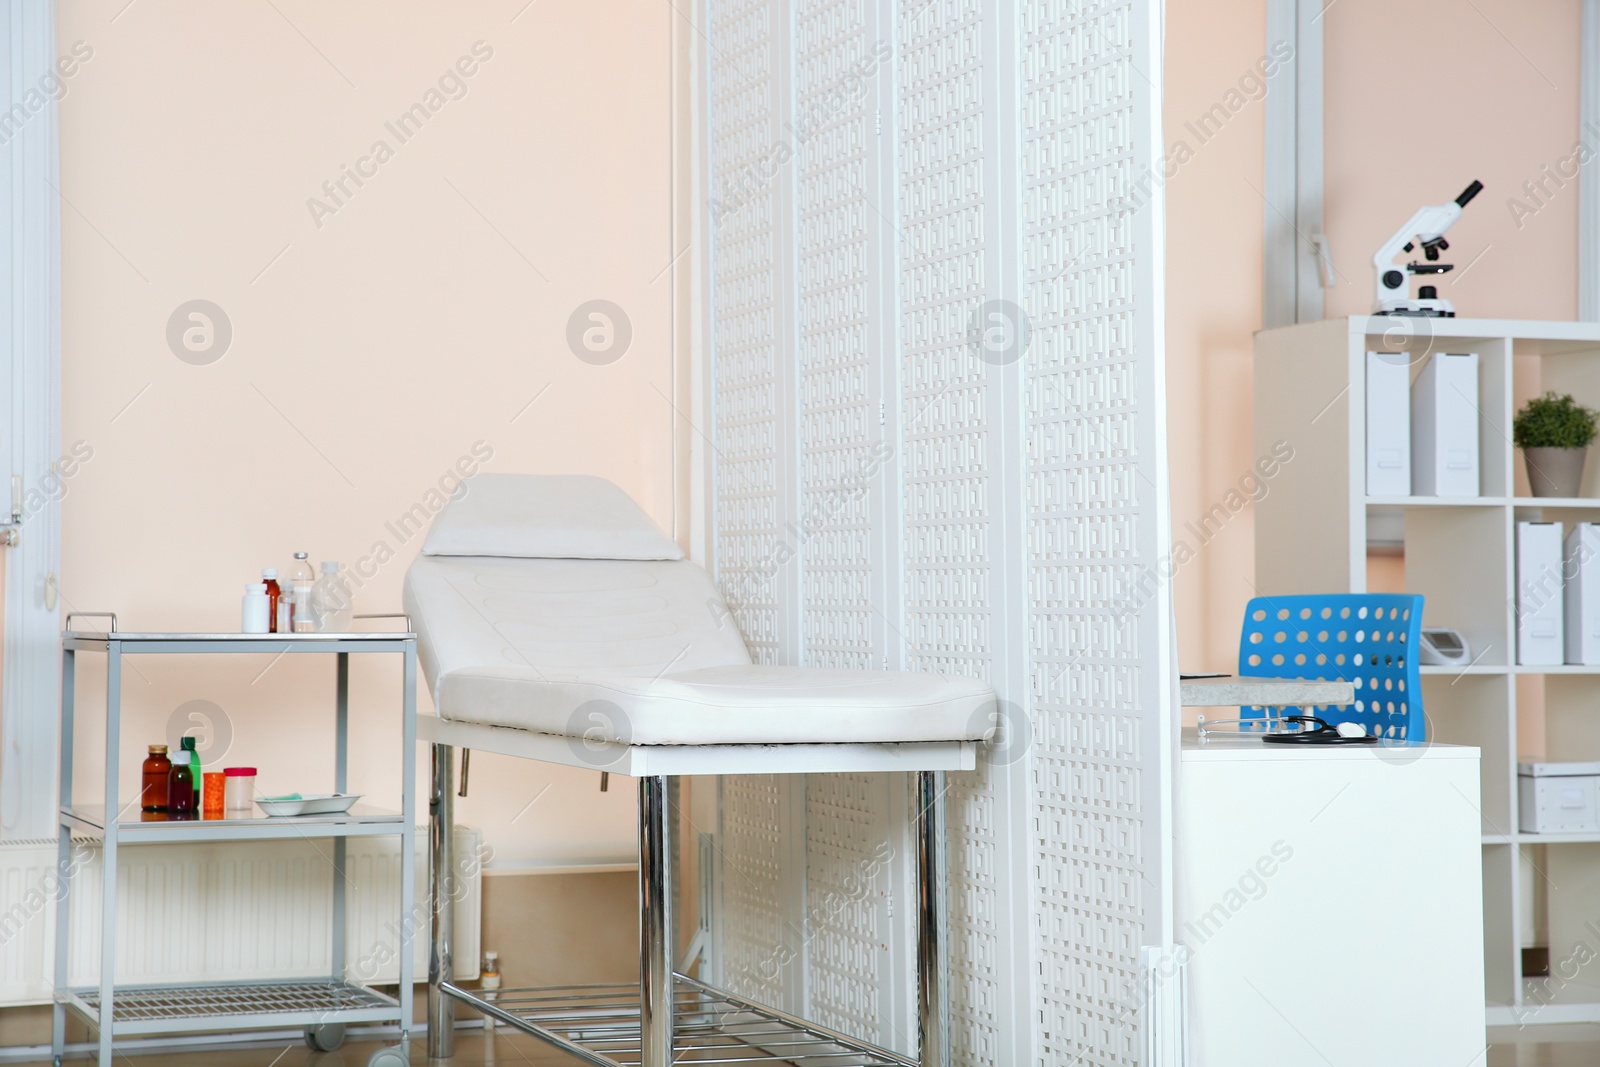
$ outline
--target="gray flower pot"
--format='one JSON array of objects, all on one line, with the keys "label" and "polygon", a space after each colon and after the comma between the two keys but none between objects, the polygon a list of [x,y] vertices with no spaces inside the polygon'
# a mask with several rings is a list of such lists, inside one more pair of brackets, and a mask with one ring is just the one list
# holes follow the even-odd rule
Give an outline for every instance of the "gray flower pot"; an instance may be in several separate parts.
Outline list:
[{"label": "gray flower pot", "polygon": [[1565,448],[1541,447],[1522,450],[1533,497],[1575,497],[1579,495],[1588,448]]}]

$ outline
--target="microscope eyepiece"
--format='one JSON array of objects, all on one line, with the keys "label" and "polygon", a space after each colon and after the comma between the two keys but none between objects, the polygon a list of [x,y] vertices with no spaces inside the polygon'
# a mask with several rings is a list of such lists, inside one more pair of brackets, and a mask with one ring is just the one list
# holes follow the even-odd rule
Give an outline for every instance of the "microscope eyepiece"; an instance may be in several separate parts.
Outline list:
[{"label": "microscope eyepiece", "polygon": [[1457,205],[1464,208],[1483,188],[1483,184],[1479,180],[1474,180],[1455,200]]}]

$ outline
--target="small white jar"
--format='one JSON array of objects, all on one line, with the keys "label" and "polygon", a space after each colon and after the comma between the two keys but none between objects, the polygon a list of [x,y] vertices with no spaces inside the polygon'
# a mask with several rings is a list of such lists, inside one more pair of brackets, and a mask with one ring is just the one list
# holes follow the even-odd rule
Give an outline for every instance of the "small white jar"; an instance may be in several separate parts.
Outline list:
[{"label": "small white jar", "polygon": [[223,772],[225,776],[224,802],[225,818],[253,818],[254,797],[256,778],[256,767],[226,767]]},{"label": "small white jar", "polygon": [[270,603],[264,582],[246,585],[242,605],[242,633],[268,633],[270,629]]}]

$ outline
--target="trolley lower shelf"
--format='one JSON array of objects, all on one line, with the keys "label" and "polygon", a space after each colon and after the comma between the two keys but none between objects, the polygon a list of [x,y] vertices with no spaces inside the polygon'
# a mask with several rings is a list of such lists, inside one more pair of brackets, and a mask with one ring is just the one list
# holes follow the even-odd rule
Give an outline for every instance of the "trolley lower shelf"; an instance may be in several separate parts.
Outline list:
[{"label": "trolley lower shelf", "polygon": [[[674,1061],[685,1065],[751,1063],[808,1067],[918,1067],[915,1060],[730,994],[680,974],[675,976]],[[478,994],[443,982],[442,989],[448,995],[515,1028],[547,1042],[596,1067],[635,1067],[641,1063],[640,990],[638,984],[584,985],[499,990],[491,1003]]]},{"label": "trolley lower shelf", "polygon": [[[112,1003],[112,1029],[114,1036],[230,1031],[243,1029],[308,1027],[331,1024],[396,1021],[401,1015],[396,999],[362,985],[327,979],[128,987],[117,987]],[[92,1024],[98,1025],[101,1001],[99,989],[89,988],[67,991],[63,1001]]]}]

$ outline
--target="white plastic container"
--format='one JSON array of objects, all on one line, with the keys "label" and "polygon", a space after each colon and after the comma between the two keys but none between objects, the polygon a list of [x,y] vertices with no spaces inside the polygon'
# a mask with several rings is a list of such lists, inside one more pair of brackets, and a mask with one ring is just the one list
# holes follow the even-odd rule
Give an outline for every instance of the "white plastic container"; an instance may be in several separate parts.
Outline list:
[{"label": "white plastic container", "polygon": [[271,628],[270,604],[265,583],[253,583],[246,585],[242,605],[242,620],[241,633],[269,633]]},{"label": "white plastic container", "polygon": [[223,770],[225,777],[224,802],[224,818],[254,818],[254,797],[256,781],[256,767],[228,767]]},{"label": "white plastic container", "polygon": [[1519,830],[1525,833],[1600,833],[1600,762],[1567,762],[1563,763],[1518,763],[1519,804]]}]

